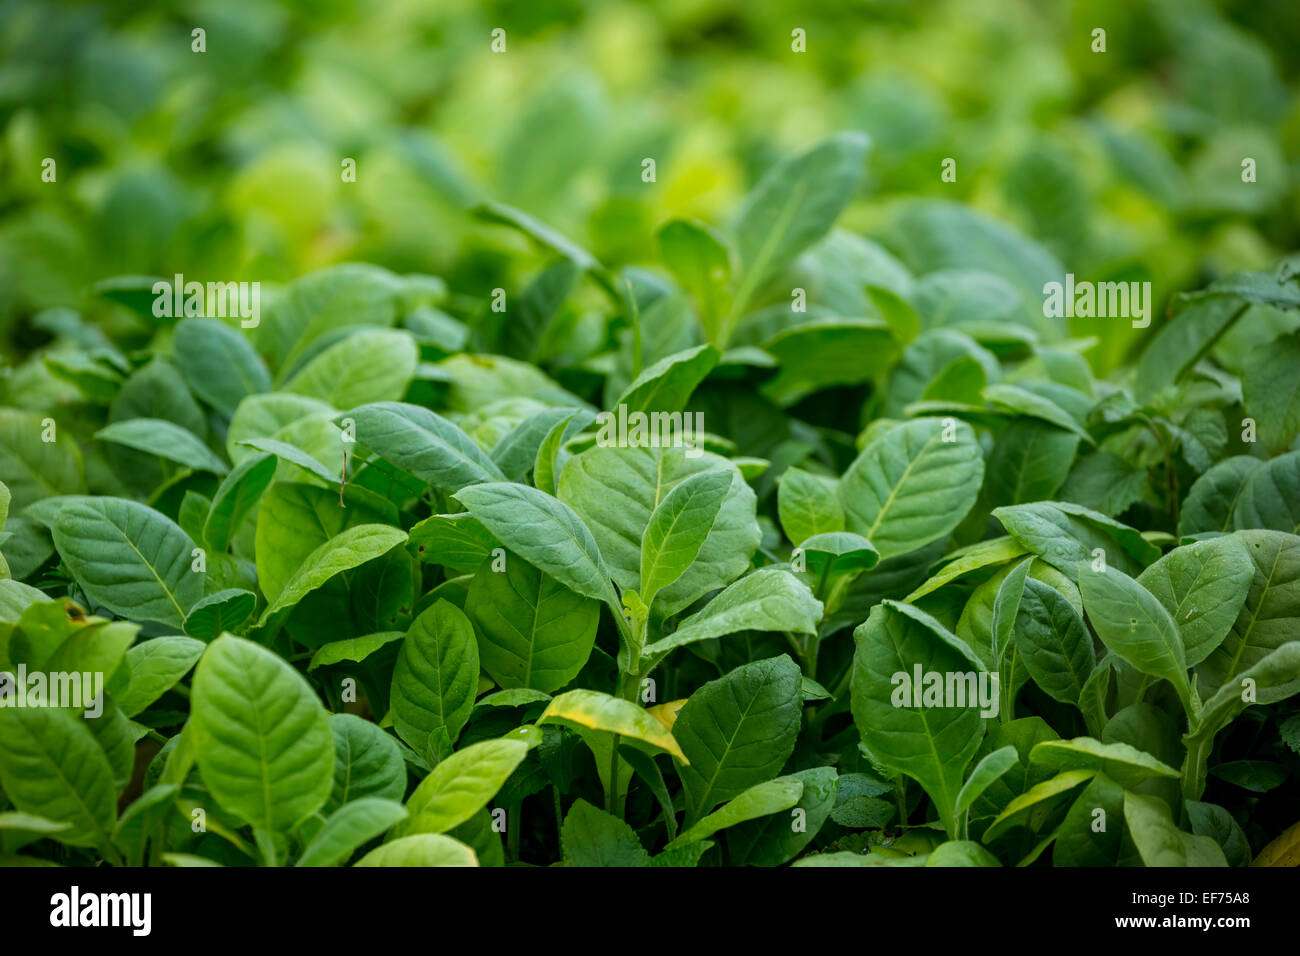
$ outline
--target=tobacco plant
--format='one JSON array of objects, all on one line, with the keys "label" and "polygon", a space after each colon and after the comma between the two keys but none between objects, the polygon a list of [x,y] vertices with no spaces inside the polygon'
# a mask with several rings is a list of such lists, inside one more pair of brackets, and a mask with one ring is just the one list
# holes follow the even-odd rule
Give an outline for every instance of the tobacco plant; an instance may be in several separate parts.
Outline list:
[{"label": "tobacco plant", "polygon": [[[677,218],[656,230],[654,268],[612,268],[532,215],[496,202],[467,210],[479,230],[541,250],[546,262],[520,289],[449,288],[439,279],[354,263],[311,272],[269,293],[256,328],[203,314],[158,315],[153,277],[101,283],[101,299],[153,330],[147,348],[126,349],[76,314],[63,315],[55,343],[30,359],[76,393],[61,405],[1,409],[0,670],[9,675],[0,720],[0,862],[141,865],[1216,865],[1293,860],[1300,720],[1300,278],[1291,259],[1269,273],[1234,273],[1174,299],[1128,367],[1098,378],[1086,358],[1095,341],[1040,308],[1044,287],[1065,274],[1052,253],[1006,226],[952,202],[910,203],[870,238],[834,225],[861,185],[868,139],[843,133],[769,169],[726,227]],[[99,715],[54,694],[60,675],[102,675]]]}]

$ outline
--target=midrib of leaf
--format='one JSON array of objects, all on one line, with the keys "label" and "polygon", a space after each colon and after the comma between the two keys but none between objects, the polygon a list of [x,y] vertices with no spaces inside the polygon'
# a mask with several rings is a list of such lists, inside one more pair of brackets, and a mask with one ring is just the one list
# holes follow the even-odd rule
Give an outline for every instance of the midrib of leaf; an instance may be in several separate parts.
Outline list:
[{"label": "midrib of leaf", "polygon": [[1224,686],[1236,674],[1240,659],[1249,643],[1249,637],[1253,632],[1275,573],[1282,551],[1280,546],[1276,552],[1263,588],[1260,594],[1260,599],[1251,615],[1250,624],[1244,633],[1236,651],[1231,658],[1231,668],[1225,675],[1223,682]]},{"label": "midrib of leaf", "polygon": [[886,500],[882,505],[868,532],[864,537],[871,539],[897,496],[899,490],[907,480],[913,468],[916,464],[927,451],[931,444],[932,435],[914,457],[909,460],[897,482],[893,484]]},{"label": "midrib of leaf", "polygon": [[754,692],[736,724],[734,732],[728,736],[722,755],[717,759],[713,772],[710,776],[707,784],[701,795],[701,799],[696,808],[697,812],[701,814],[707,813],[705,800],[713,789],[718,775],[738,735],[761,692],[770,682],[770,677],[765,676],[762,683]]},{"label": "midrib of leaf", "polygon": [[796,213],[805,188],[803,181],[796,181],[786,203],[781,209],[774,226],[767,234],[753,262],[746,268],[745,275],[724,321],[724,334],[720,336],[719,347],[724,346],[729,338],[733,325],[755,290],[781,237]]},{"label": "midrib of leaf", "polygon": [[62,783],[90,822],[95,832],[101,839],[101,846],[106,847],[110,845],[109,836],[99,823],[95,815],[82,798],[80,792],[66,776],[59,764],[36,737],[28,732],[36,742],[38,751],[43,762],[48,763],[54,776]]},{"label": "midrib of leaf", "polygon": [[[687,499],[683,506],[676,514],[671,517],[668,529],[660,535],[656,550],[653,556],[650,570],[655,570],[660,563],[664,553],[664,546],[675,531],[678,524],[683,518],[686,511],[696,494],[693,492]],[[643,588],[648,575],[643,567],[641,577],[641,583]],[[641,598],[646,599],[644,593]]]},{"label": "midrib of leaf", "polygon": [[121,534],[124,541],[137,555],[156,580],[169,600],[178,612],[179,618],[183,621],[187,615],[175,598],[171,590],[159,575],[153,566],[127,535],[125,529],[117,525],[106,513],[104,516],[110,525]]},{"label": "midrib of leaf", "polygon": [[[945,807],[951,808],[955,806],[955,798],[950,792],[944,771],[944,762],[938,753],[935,744],[935,734],[932,730],[926,714],[926,709],[923,705],[919,710],[918,715],[924,728],[926,740],[935,767],[938,771],[938,783],[944,798]],[[883,629],[890,639],[894,646],[894,654],[899,666],[905,668],[901,647],[891,631],[887,627]],[[948,823],[945,819],[945,830]]]}]

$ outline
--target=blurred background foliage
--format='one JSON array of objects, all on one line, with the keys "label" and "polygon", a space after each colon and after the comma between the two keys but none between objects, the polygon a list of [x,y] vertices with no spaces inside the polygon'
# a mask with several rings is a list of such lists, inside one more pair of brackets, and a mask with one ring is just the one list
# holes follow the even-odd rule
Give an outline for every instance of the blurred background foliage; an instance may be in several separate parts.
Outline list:
[{"label": "blurred background foliage", "polygon": [[[667,0],[651,4],[586,0],[489,1],[198,0],[191,2],[0,0],[0,351],[11,364],[51,339],[55,308],[76,309],[117,340],[144,346],[157,330],[92,292],[95,281],[123,274],[257,280],[271,287],[332,263],[358,261],[443,277],[452,292],[448,310],[472,315],[496,285],[519,289],[544,261],[517,235],[477,223],[464,210],[483,198],[509,202],[550,223],[614,267],[652,263],[655,227],[673,215],[726,225],[745,192],[772,163],[842,129],[865,130],[872,140],[867,181],[839,226],[878,239],[918,274],[931,269],[893,226],[900,206],[919,196],[961,201],[1034,237],[1080,278],[1153,281],[1158,315],[1171,295],[1235,268],[1265,268],[1300,243],[1300,100],[1300,5],[1291,0],[1135,0],[906,2],[902,0]],[[1130,358],[1138,333],[1119,322],[1089,357],[1101,372]],[[1241,183],[1242,157],[1257,160],[1258,183]],[[939,179],[944,157],[957,159],[956,183]],[[57,161],[57,183],[41,182],[44,157]],[[192,28],[206,30],[206,53],[191,52]],[[490,51],[492,29],[506,30],[507,52]],[[339,177],[345,157],[357,160],[356,184]],[[656,159],[657,182],[640,179],[644,157]],[[791,51],[794,28],[806,30],[807,53]],[[1097,27],[1106,29],[1106,52],[1091,51]]]}]

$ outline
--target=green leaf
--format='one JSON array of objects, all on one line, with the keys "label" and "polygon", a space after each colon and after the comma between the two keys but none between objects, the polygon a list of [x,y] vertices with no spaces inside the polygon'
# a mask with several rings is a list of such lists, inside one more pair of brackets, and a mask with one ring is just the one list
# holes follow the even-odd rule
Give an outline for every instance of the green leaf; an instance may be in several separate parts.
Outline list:
[{"label": "green leaf", "polygon": [[167,459],[198,471],[208,471],[224,476],[229,470],[228,466],[214,454],[191,432],[169,421],[153,418],[134,418],[111,423],[94,434],[97,439],[116,443]]},{"label": "green leaf", "polygon": [[694,297],[707,338],[716,345],[720,345],[719,320],[726,308],[728,296],[727,287],[732,274],[731,255],[724,238],[707,224],[689,219],[673,219],[661,226],[656,234],[660,255],[665,265],[684,289]]},{"label": "green leaf", "polygon": [[[765,281],[828,232],[859,186],[869,141],[862,133],[843,133],[828,139],[802,155],[784,161],[769,169],[747,198],[736,225],[737,247],[741,264],[733,314],[739,313]],[[719,336],[723,345],[728,340],[728,328]]]},{"label": "green leaf", "polygon": [[1108,567],[1132,574],[1139,573],[1142,567],[1159,557],[1159,549],[1145,541],[1137,531],[1096,512],[1065,502],[1036,502],[994,509],[993,513],[1014,539],[1072,580],[1077,581],[1079,562],[1094,560],[1093,550],[1103,549]]},{"label": "green leaf", "polygon": [[981,841],[987,844],[1012,827],[1019,825],[1035,830],[1040,826],[1052,804],[1059,798],[1094,778],[1097,774],[1092,770],[1070,770],[1038,783],[1011,801],[986,829]]},{"label": "green leaf", "polygon": [[1188,713],[1193,713],[1185,650],[1175,622],[1156,598],[1137,581],[1115,568],[1095,572],[1089,565],[1080,564],[1079,584],[1088,617],[1101,640],[1110,650],[1143,673],[1169,680],[1174,686]]},{"label": "green leaf", "polygon": [[581,277],[582,269],[570,259],[560,259],[542,268],[524,288],[518,298],[518,306],[508,313],[508,335],[503,334],[498,337],[500,351],[527,361],[537,361],[548,343],[548,337],[555,325],[557,315],[574,290]]},{"label": "green leaf", "polygon": [[173,329],[172,346],[178,368],[186,383],[200,398],[227,416],[233,415],[242,400],[249,395],[268,391],[271,386],[271,378],[264,362],[246,337],[221,321],[208,318],[184,318]]},{"label": "green leaf", "polygon": [[983,389],[983,398],[996,409],[1017,415],[1039,419],[1066,431],[1071,432],[1088,444],[1095,444],[1090,435],[1061,407],[1050,400],[1018,386],[1006,384],[993,384]]},{"label": "green leaf", "polygon": [[1241,377],[1246,413],[1257,420],[1259,437],[1270,449],[1285,450],[1300,430],[1300,333],[1294,333],[1254,347],[1247,355]]},{"label": "green leaf", "polygon": [[1177,626],[1184,646],[1186,663],[1191,667],[1200,664],[1220,645],[1230,632],[1249,593],[1256,569],[1248,550],[1241,539],[1235,536],[1226,536],[1197,542],[1174,549],[1143,571],[1136,580],[1155,596],[1169,613]]},{"label": "green leaf", "polygon": [[497,570],[493,561],[483,563],[471,582],[465,611],[477,626],[479,655],[484,670],[502,688],[532,688],[549,693],[569,683],[583,669],[594,645],[599,618],[599,603],[570,590],[520,557],[506,553],[504,570]]},{"label": "green leaf", "polygon": [[641,867],[648,863],[649,857],[632,828],[623,821],[579,798],[573,805],[565,818],[560,834],[561,853],[565,867]]},{"label": "green leaf", "polygon": [[523,482],[528,473],[533,471],[539,450],[547,437],[556,427],[567,423],[580,413],[580,409],[561,407],[548,407],[526,418],[499,440],[492,450],[491,458],[498,466],[507,480]]},{"label": "green leaf", "polygon": [[1179,517],[1178,532],[1180,536],[1213,531],[1225,532],[1234,529],[1233,514],[1242,491],[1249,477],[1264,464],[1261,460],[1248,456],[1234,456],[1216,464],[1195,480],[1183,502]]},{"label": "green leaf", "polygon": [[1226,809],[1216,804],[1188,800],[1185,805],[1193,831],[1196,835],[1210,837],[1220,846],[1230,866],[1247,866],[1251,861],[1251,848],[1241,827]]},{"label": "green leaf", "polygon": [[[839,575],[853,574],[871,569],[879,563],[880,555],[866,538],[849,532],[832,532],[812,536],[804,540],[792,553],[792,559],[802,557],[807,573],[813,576],[827,575],[828,581]],[[823,585],[818,583],[819,590],[824,590]]]},{"label": "green leaf", "polygon": [[70,827],[49,836],[68,845],[108,847],[116,816],[117,794],[110,762],[85,722],[58,708],[0,707],[0,787],[17,810],[66,824]]},{"label": "green leaf", "polygon": [[406,808],[400,803],[377,797],[362,797],[343,805],[330,816],[303,853],[296,865],[300,867],[330,867],[343,863],[362,845],[384,833],[408,816]]},{"label": "green leaf", "polygon": [[684,620],[673,634],[644,647],[645,656],[659,655],[686,644],[748,630],[815,634],[822,614],[822,603],[814,597],[808,587],[787,571],[776,568],[765,568],[750,573],[726,588],[700,611]]},{"label": "green leaf", "polygon": [[112,691],[115,701],[125,717],[134,717],[159,698],[189,672],[204,652],[206,645],[201,641],[178,635],[166,635],[143,641],[126,651],[125,659],[129,674],[129,682],[123,691]]},{"label": "green leaf", "polygon": [[750,567],[750,557],[762,537],[755,516],[756,497],[732,462],[706,451],[693,458],[682,448],[603,447],[598,445],[572,457],[565,466],[558,485],[558,498],[580,516],[596,542],[609,573],[623,591],[640,587],[641,542],[655,508],[679,483],[700,472],[722,471],[731,475],[730,489],[694,562],[679,579],[658,593],[658,612],[664,615],[675,614],[703,595],[732,581]]},{"label": "green leaf", "polygon": [[374,849],[354,865],[360,867],[478,867],[477,857],[471,848],[458,840],[439,834],[422,833],[394,840]]},{"label": "green leaf", "polygon": [[[678,413],[683,409],[694,391],[718,362],[719,351],[711,345],[702,345],[667,356],[645,369],[623,392],[613,404],[614,408],[626,407],[628,413],[641,412]],[[615,413],[606,413],[612,419]]]},{"label": "green leaf", "polygon": [[640,595],[647,607],[651,607],[658,592],[680,578],[697,558],[717,517],[732,483],[732,476],[724,470],[699,472],[678,483],[660,500],[651,515],[641,539],[640,582]]},{"label": "green leaf", "polygon": [[462,611],[446,600],[439,600],[417,617],[408,630],[392,675],[391,705],[394,724],[399,736],[418,753],[435,762],[447,756],[471,713],[479,675],[479,657],[473,627]]},{"label": "green leaf", "polygon": [[204,589],[202,575],[191,570],[193,543],[177,525],[158,512],[138,502],[112,497],[79,499],[61,508],[53,521],[53,539],[61,557],[88,596],[114,613],[131,619],[150,621],[179,628]]},{"label": "green leaf", "polygon": [[407,535],[399,529],[380,524],[365,524],[348,528],[321,545],[307,556],[260,618],[259,624],[264,625],[276,613],[292,607],[335,575],[362,565],[405,543]]},{"label": "green leaf", "polygon": [[243,458],[223,480],[216,492],[203,524],[203,537],[208,546],[218,551],[226,551],[245,517],[253,511],[274,478],[276,470],[276,461],[270,454],[260,454]]},{"label": "green leaf", "polygon": [[998,505],[1013,505],[1049,499],[1060,489],[1070,472],[1080,440],[1078,434],[1029,418],[1016,418],[1003,429],[995,441],[987,464],[985,489],[991,503]]},{"label": "green leaf", "polygon": [[1242,541],[1253,563],[1253,576],[1245,599],[1228,634],[1197,669],[1198,683],[1203,692],[1212,693],[1218,688],[1236,684],[1235,678],[1262,661],[1268,655],[1293,640],[1300,631],[1300,537],[1269,530],[1250,530],[1233,535]]},{"label": "green leaf", "polygon": [[434,514],[410,528],[409,539],[422,562],[438,564],[460,573],[474,573],[499,545],[494,536],[468,512],[457,514]]},{"label": "green leaf", "polygon": [[1124,743],[1103,743],[1091,737],[1078,737],[1071,740],[1044,741],[1036,745],[1030,755],[1031,762],[1061,771],[1074,770],[1089,770],[1104,774],[1123,787],[1135,787],[1144,781],[1157,776],[1176,780],[1179,775],[1177,770],[1161,762],[1151,755]]},{"label": "green leaf", "polygon": [[257,597],[253,592],[241,589],[223,589],[196,602],[185,619],[184,629],[188,635],[209,643],[223,632],[239,633],[254,617]]},{"label": "green leaf", "polygon": [[579,515],[563,502],[535,489],[513,483],[491,482],[462,489],[456,496],[484,526],[510,549],[578,594],[606,602],[617,614],[619,605],[597,543]]},{"label": "green leaf", "polygon": [[418,348],[408,332],[389,329],[363,328],[336,342],[312,358],[293,375],[283,387],[286,391],[321,400],[337,409],[380,402],[394,402],[402,397],[415,372],[419,357]]},{"label": "green leaf", "polygon": [[433,412],[419,406],[394,402],[378,402],[351,409],[335,419],[340,423],[347,419],[355,421],[357,442],[378,454],[399,468],[432,485],[439,491],[454,493],[471,484],[500,481],[504,477],[495,462],[460,428]]},{"label": "green leaf", "polygon": [[277,457],[301,468],[330,485],[339,485],[342,470],[335,472],[311,455],[291,444],[268,438],[251,438],[239,442],[239,446],[251,448]]},{"label": "green leaf", "polygon": [[903,599],[907,603],[913,603],[920,598],[969,573],[994,564],[1003,564],[1025,554],[1026,548],[1008,535],[978,543],[953,554],[946,565]]},{"label": "green leaf", "polygon": [[[734,862],[760,866],[778,866],[787,863],[801,852],[815,838],[834,808],[840,779],[833,767],[825,766],[796,772],[790,776],[802,784],[802,793],[790,815],[778,814],[736,824],[730,830],[726,839],[730,857]],[[802,810],[801,827],[794,826],[794,809]]]},{"label": "green leaf", "polygon": [[220,806],[251,826],[270,832],[286,832],[321,808],[329,797],[333,781],[334,749],[326,712],[305,678],[271,651],[242,638],[224,635],[209,645],[197,667],[192,688],[191,722],[199,770],[207,787]]},{"label": "green leaf", "polygon": [[553,698],[537,721],[537,725],[560,724],[579,730],[588,729],[609,733],[646,744],[683,760],[687,759],[673,732],[656,717],[635,703],[596,691],[579,689],[567,692]]},{"label": "green leaf", "polygon": [[772,356],[778,364],[778,373],[762,385],[762,393],[782,407],[790,407],[810,394],[833,386],[858,384],[884,375],[897,359],[898,347],[889,325],[880,319],[858,318],[818,317],[792,326],[784,326],[762,342],[763,351]]},{"label": "green leaf", "polygon": [[763,781],[748,788],[717,810],[705,816],[678,836],[668,847],[680,846],[706,839],[722,829],[792,808],[797,804],[803,793],[804,782],[796,776],[784,776],[775,779]]},{"label": "green leaf", "polygon": [[493,739],[473,744],[447,757],[420,783],[406,803],[411,819],[399,825],[396,835],[401,836],[411,833],[443,833],[466,821],[489,802],[528,753],[529,745],[519,740]]},{"label": "green leaf", "polygon": [[[11,507],[16,513],[47,496],[82,493],[86,488],[81,456],[74,441],[66,434],[60,439],[57,432],[47,429],[42,415],[13,408],[0,408],[0,472],[12,496]],[[45,442],[43,435],[53,436],[55,440]]]},{"label": "green leaf", "polygon": [[815,535],[844,531],[844,510],[836,494],[834,482],[792,466],[782,474],[778,486],[778,510],[782,527],[791,543],[798,544]]},{"label": "green leaf", "polygon": [[794,749],[802,711],[799,668],[787,654],[740,666],[719,679],[707,683],[696,690],[678,712],[673,731],[689,764],[679,770],[686,799],[688,825],[697,821],[716,806],[777,775]]},{"label": "green leaf", "polygon": [[540,490],[551,495],[557,494],[558,480],[559,475],[571,454],[563,449],[564,443],[581,432],[595,420],[595,414],[584,409],[564,421],[555,425],[539,445],[533,470],[534,486]]},{"label": "green leaf", "polygon": [[1184,741],[1211,740],[1218,731],[1250,705],[1276,703],[1300,692],[1300,641],[1290,641],[1265,654],[1254,663],[1223,683],[1213,695],[1205,702],[1197,722],[1192,725],[1192,731]]},{"label": "green leaf", "polygon": [[1059,492],[1061,498],[1109,516],[1120,514],[1143,498],[1147,491],[1149,480],[1147,470],[1105,450],[1098,450],[1080,460]]},{"label": "green leaf", "polygon": [[978,695],[963,706],[935,706],[915,705],[913,695],[921,690],[910,686],[917,668],[944,681],[949,674],[974,674],[977,684],[984,667],[967,645],[927,614],[907,604],[887,600],[873,608],[868,620],[856,629],[851,683],[853,716],[864,744],[878,764],[915,778],[932,798],[945,828],[951,836],[957,832],[956,807],[965,769],[979,746],[982,730]]},{"label": "green leaf", "polygon": [[313,655],[308,667],[308,671],[321,667],[346,662],[361,662],[388,644],[405,639],[405,633],[397,631],[376,632],[376,633],[330,642],[318,648]]},{"label": "green leaf", "polygon": [[1221,848],[1211,839],[1182,832],[1174,825],[1168,804],[1158,798],[1126,791],[1124,798],[1124,816],[1131,836],[1145,865],[1149,867],[1189,867],[1228,866]]},{"label": "green leaf", "polygon": [[[931,419],[919,419],[893,427],[868,445],[840,479],[838,493],[846,515],[846,529],[868,538],[885,559],[912,551],[953,531],[976,501],[985,467],[973,430],[965,423]],[[951,424],[953,441],[942,440]]]},{"label": "green leaf", "polygon": [[[1053,866],[1136,866],[1142,862],[1126,826],[1119,825],[1124,816],[1124,789],[1103,774],[1093,778],[1070,807],[1058,830],[1052,856]],[[1104,829],[1098,829],[1099,820],[1105,823]]]},{"label": "green leaf", "polygon": [[1193,303],[1178,311],[1173,318],[1163,323],[1146,345],[1138,362],[1135,389],[1137,400],[1144,403],[1165,386],[1176,382],[1211,349],[1220,338],[1247,311],[1248,305],[1229,298],[1217,298]]},{"label": "green leaf", "polygon": [[959,841],[953,840],[942,843],[929,854],[924,865],[928,867],[995,867],[1001,865],[1000,861],[991,853],[977,843],[970,841]]},{"label": "green leaf", "polygon": [[1020,661],[1038,686],[1055,700],[1075,705],[1080,701],[1084,686],[1096,666],[1096,661],[1092,638],[1078,612],[1060,592],[1039,580],[1027,579],[1014,625],[1014,639]]},{"label": "green leaf", "polygon": [[1254,471],[1246,478],[1232,514],[1234,526],[1240,530],[1256,528],[1270,529],[1295,534],[1300,532],[1300,450],[1270,460]]},{"label": "green leaf", "polygon": [[975,766],[959,791],[955,804],[955,811],[960,819],[991,786],[1018,763],[1018,753],[1016,747],[1007,745],[992,751],[984,756]]},{"label": "green leaf", "polygon": [[333,811],[349,802],[365,798],[380,798],[399,802],[405,794],[407,776],[406,765],[397,741],[374,723],[352,714],[331,714],[328,720],[334,749],[333,786],[324,810]]}]

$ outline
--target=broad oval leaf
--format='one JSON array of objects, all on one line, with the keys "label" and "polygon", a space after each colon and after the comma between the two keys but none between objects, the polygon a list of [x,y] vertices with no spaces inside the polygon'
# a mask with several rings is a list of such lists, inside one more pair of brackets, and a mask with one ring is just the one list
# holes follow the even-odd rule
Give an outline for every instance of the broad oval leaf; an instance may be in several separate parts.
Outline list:
[{"label": "broad oval leaf", "polygon": [[[975,503],[984,472],[983,458],[971,427],[964,423],[937,419],[919,419],[893,427],[868,445],[844,474],[837,489],[845,513],[847,530],[866,536],[885,559],[913,551],[951,532]],[[945,431],[951,428],[952,441],[944,441]]]},{"label": "broad oval leaf", "polygon": [[436,761],[447,756],[469,717],[478,685],[479,657],[473,627],[462,611],[446,600],[440,600],[417,617],[408,630],[392,676],[391,704],[394,724],[400,737],[418,753]]},{"label": "broad oval leaf", "polygon": [[599,621],[599,603],[571,590],[516,555],[505,554],[505,570],[498,570],[493,562],[483,562],[470,585],[465,611],[477,626],[479,654],[483,669],[503,688],[531,688],[550,693],[574,679],[590,657]]},{"label": "broad oval leaf", "polygon": [[[927,614],[907,604],[887,600],[873,609],[867,621],[853,632],[856,646],[852,667],[852,713],[865,746],[881,765],[915,778],[932,798],[950,835],[957,833],[956,808],[965,769],[978,748],[983,731],[978,692],[985,668],[967,645]],[[963,692],[975,691],[972,699],[945,701],[942,691],[948,675],[970,675],[975,681],[956,682]],[[940,693],[937,702],[933,697],[929,675],[938,675]],[[913,686],[918,670],[922,676],[922,687]]]},{"label": "broad oval leaf", "polygon": [[337,574],[360,566],[403,544],[408,539],[404,531],[386,525],[366,524],[346,529],[323,544],[307,556],[263,614],[259,623],[264,624],[275,614],[293,606]]},{"label": "broad oval leaf", "polygon": [[162,514],[138,502],[112,497],[100,497],[75,500],[59,510],[51,530],[57,550],[87,595],[116,614],[136,620],[151,621],[180,628],[190,608],[203,594],[203,575],[192,570],[191,561],[195,545],[179,527]]},{"label": "broad oval leaf", "polygon": [[117,795],[110,761],[85,722],[58,708],[5,706],[0,711],[0,783],[8,799],[20,811],[69,825],[50,836],[69,845],[109,847],[115,820]]},{"label": "broad oval leaf", "polygon": [[1115,568],[1095,572],[1090,565],[1080,564],[1079,583],[1088,617],[1104,644],[1113,652],[1143,673],[1169,680],[1175,687],[1189,714],[1193,712],[1185,652],[1176,624],[1158,600],[1137,581]]},{"label": "broad oval leaf", "polygon": [[732,476],[725,470],[699,472],[678,483],[659,502],[652,513],[641,539],[640,596],[649,608],[660,590],[680,578],[694,562],[715,522],[732,482]]},{"label": "broad oval leaf", "polygon": [[520,484],[491,482],[462,489],[456,496],[485,527],[509,548],[577,593],[607,603],[617,614],[619,606],[599,547],[581,518],[570,507],[554,497]]},{"label": "broad oval leaf", "polygon": [[242,638],[224,635],[209,645],[196,670],[192,691],[191,724],[199,769],[205,783],[219,804],[248,824],[271,832],[288,830],[324,806],[333,785],[334,747],[325,710],[307,681],[287,663],[267,649]]},{"label": "broad oval leaf", "polygon": [[411,818],[399,826],[396,835],[443,833],[466,821],[488,803],[527,755],[530,745],[520,740],[499,738],[473,744],[447,757],[420,783],[406,803]]},{"label": "broad oval leaf", "polygon": [[686,799],[688,826],[699,820],[720,803],[736,797],[752,786],[776,776],[794,748],[800,722],[802,704],[799,668],[787,654],[743,665],[697,689],[678,712],[673,731],[689,764],[679,770]]},{"label": "broad oval leaf", "polygon": [[244,335],[219,320],[192,317],[181,320],[173,330],[172,346],[178,368],[186,383],[200,398],[227,416],[232,415],[242,400],[249,395],[268,391],[271,386],[271,378],[264,362]]},{"label": "broad oval leaf", "polygon": [[504,477],[500,469],[484,451],[456,425],[423,407],[395,402],[377,402],[352,409],[337,418],[338,423],[350,418],[355,423],[357,441],[401,469],[445,492],[454,493],[469,485],[481,482],[500,482]]},{"label": "broad oval leaf", "polygon": [[330,816],[300,857],[296,865],[300,867],[328,867],[341,864],[361,845],[379,836],[407,817],[407,810],[401,803],[377,797],[363,797],[343,805]]},{"label": "broad oval leaf", "polygon": [[655,716],[635,703],[596,691],[579,689],[567,692],[552,699],[536,724],[561,724],[578,729],[590,729],[614,734],[649,745],[685,761],[686,756],[671,730]]},{"label": "broad oval leaf", "polygon": [[824,608],[806,585],[787,571],[776,568],[765,568],[753,572],[730,585],[708,603],[702,610],[688,618],[670,635],[643,648],[645,656],[661,654],[686,644],[747,630],[815,634]]},{"label": "broad oval leaf", "polygon": [[112,442],[161,457],[198,471],[209,471],[222,476],[229,471],[228,466],[214,454],[190,431],[169,421],[152,418],[133,418],[128,420],[113,422],[95,433],[96,439]]},{"label": "broad oval leaf", "polygon": [[1237,536],[1223,536],[1175,548],[1143,571],[1136,580],[1153,594],[1167,610],[1177,626],[1184,646],[1186,663],[1190,666],[1200,664],[1220,645],[1231,630],[1246,599],[1256,570],[1247,548]]}]

